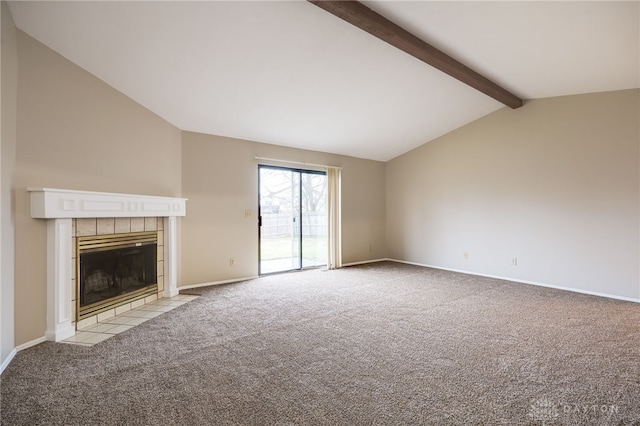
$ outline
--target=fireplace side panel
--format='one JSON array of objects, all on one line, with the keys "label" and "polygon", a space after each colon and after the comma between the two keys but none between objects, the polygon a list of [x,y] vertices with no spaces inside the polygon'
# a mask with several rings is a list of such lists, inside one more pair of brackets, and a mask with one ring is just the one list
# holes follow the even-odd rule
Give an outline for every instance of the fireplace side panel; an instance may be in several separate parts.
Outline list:
[{"label": "fireplace side panel", "polygon": [[72,265],[71,269],[72,273],[71,286],[71,292],[72,320],[72,326],[76,329],[77,315],[77,293],[78,283],[77,279],[78,275],[77,270],[78,261],[77,238],[77,219],[72,219],[72,251],[71,249],[72,256],[72,260],[71,258]]}]

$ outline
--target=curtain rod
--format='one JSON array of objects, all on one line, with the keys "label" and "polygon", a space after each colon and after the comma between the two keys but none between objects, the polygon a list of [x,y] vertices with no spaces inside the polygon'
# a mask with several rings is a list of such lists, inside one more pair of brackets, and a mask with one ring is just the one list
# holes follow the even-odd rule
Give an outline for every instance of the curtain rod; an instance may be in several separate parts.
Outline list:
[{"label": "curtain rod", "polygon": [[256,156],[255,158],[256,160],[260,160],[278,162],[285,163],[302,165],[316,167],[320,167],[338,169],[342,169],[342,167],[330,166],[331,165],[315,164],[311,163],[294,161],[277,159],[273,158],[269,158]]}]

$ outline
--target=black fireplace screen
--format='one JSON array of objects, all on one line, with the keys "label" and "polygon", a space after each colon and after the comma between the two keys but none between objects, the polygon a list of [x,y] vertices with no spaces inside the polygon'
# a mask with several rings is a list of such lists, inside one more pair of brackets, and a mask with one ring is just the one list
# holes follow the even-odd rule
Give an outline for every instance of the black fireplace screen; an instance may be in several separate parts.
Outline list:
[{"label": "black fireplace screen", "polygon": [[146,291],[152,287],[157,288],[157,234],[141,233],[137,235],[125,234],[119,234],[108,237],[95,237],[79,241],[79,280],[78,297],[79,317],[102,307],[116,306],[120,300],[128,300],[137,295],[144,296]]}]

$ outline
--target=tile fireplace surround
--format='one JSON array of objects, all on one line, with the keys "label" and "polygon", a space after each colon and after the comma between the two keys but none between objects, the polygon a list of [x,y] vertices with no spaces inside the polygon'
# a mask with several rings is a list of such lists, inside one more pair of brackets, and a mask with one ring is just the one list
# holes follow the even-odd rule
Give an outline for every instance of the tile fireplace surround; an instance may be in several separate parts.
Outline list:
[{"label": "tile fireplace surround", "polygon": [[172,197],[96,192],[46,188],[27,188],[31,198],[31,218],[47,220],[47,329],[45,335],[46,339],[58,342],[75,335],[76,331],[74,301],[71,284],[75,279],[74,250],[74,219],[96,219],[97,224],[101,218],[112,219],[129,218],[133,221],[142,217],[146,221],[161,220],[162,237],[163,253],[163,274],[164,288],[159,291],[158,297],[172,297],[177,295],[177,238],[176,218],[186,215],[186,199]]}]

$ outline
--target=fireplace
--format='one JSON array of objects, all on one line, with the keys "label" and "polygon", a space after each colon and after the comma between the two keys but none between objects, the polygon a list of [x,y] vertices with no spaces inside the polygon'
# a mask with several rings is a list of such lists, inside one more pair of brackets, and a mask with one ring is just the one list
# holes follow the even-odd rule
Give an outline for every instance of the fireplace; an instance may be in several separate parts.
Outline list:
[{"label": "fireplace", "polygon": [[[49,188],[26,188],[30,192],[31,216],[35,219],[46,219],[47,284],[47,328],[44,338],[54,341],[62,341],[74,335],[77,327],[99,321],[101,317],[107,318],[127,309],[139,306],[162,297],[172,297],[178,294],[177,281],[177,250],[178,232],[177,219],[186,215],[186,199],[182,198],[144,195],[85,191]],[[111,303],[118,297],[135,298],[131,302],[120,299],[117,306],[99,308],[105,310],[78,320],[80,292],[77,279],[80,275],[78,241],[88,237],[94,239],[121,234],[129,234],[127,238],[138,232],[151,232],[156,234],[157,252],[156,256],[157,279],[154,292],[144,296],[155,284],[148,282],[153,262],[141,261],[140,256],[152,256],[150,247],[137,254],[127,250],[152,244],[139,241],[128,247],[121,247],[120,258],[130,258],[124,261],[125,266],[115,267],[115,275],[128,268],[138,271],[132,274],[138,277],[145,276],[140,285],[132,283],[133,278],[124,279],[113,278],[114,272],[86,264],[83,273],[88,273],[93,284],[93,289],[83,296],[85,300],[94,298],[95,294],[115,285],[118,293],[124,288],[138,287],[127,295],[110,293],[100,302]],[[98,302],[82,303],[84,308]]]},{"label": "fireplace", "polygon": [[90,236],[77,238],[77,270],[78,284],[77,307],[76,311],[78,321],[130,302],[158,293],[157,242],[157,232],[139,232],[132,233]]}]

